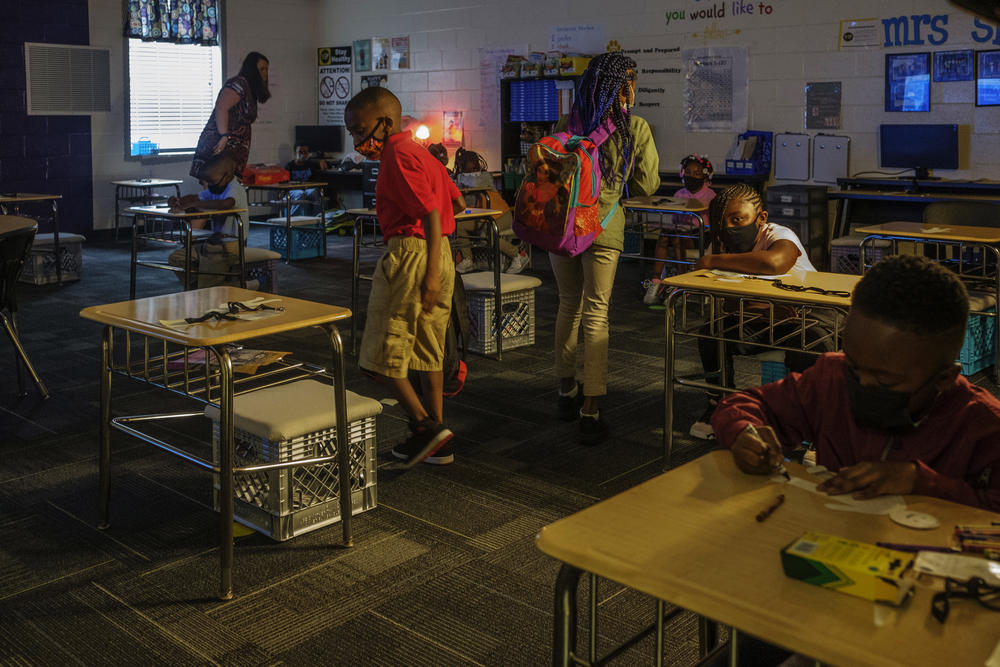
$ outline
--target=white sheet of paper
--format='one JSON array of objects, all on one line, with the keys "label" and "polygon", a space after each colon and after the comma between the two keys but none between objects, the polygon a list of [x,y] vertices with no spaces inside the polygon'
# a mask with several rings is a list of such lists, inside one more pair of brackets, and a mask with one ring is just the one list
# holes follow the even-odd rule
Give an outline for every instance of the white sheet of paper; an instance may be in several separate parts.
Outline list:
[{"label": "white sheet of paper", "polygon": [[939,552],[920,551],[915,560],[914,566],[917,571],[943,577],[949,577],[963,582],[973,577],[980,577],[986,582],[993,585],[1000,585],[1000,562],[993,561],[980,557],[961,554],[951,554]]},{"label": "white sheet of paper", "polygon": [[951,228],[941,227],[934,226],[936,227],[928,227],[921,230],[925,233],[940,233],[947,232],[951,231]]},{"label": "white sheet of paper", "polygon": [[774,482],[785,483],[810,492],[827,497],[831,502],[826,505],[828,508],[840,511],[848,511],[878,515],[888,514],[891,510],[897,507],[905,507],[905,502],[901,496],[897,495],[880,496],[872,499],[864,500],[854,499],[850,494],[830,495],[818,490],[816,482],[801,478],[793,477],[788,482],[781,475],[774,475],[769,479]]}]

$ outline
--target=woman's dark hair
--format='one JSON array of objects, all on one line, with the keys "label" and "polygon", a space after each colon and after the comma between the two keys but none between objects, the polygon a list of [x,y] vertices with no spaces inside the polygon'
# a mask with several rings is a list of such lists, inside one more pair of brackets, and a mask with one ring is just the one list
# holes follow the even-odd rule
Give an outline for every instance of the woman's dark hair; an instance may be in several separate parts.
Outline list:
[{"label": "woman's dark hair", "polygon": [[[577,93],[570,116],[570,130],[576,134],[588,135],[609,118],[615,123],[616,133],[600,147],[600,163],[602,178],[614,185],[620,181],[625,182],[633,157],[634,145],[629,116],[621,107],[619,96],[625,86],[635,79],[637,64],[633,59],[619,52],[608,52],[593,58],[579,81]],[[622,161],[622,173],[612,173],[612,151],[621,153]]]},{"label": "woman's dark hair", "polygon": [[269,58],[258,52],[250,52],[244,59],[239,74],[248,80],[252,94],[258,103],[265,103],[271,96],[267,84],[261,77],[258,68],[259,61],[262,60],[269,63]]},{"label": "woman's dark hair", "polygon": [[459,147],[456,151],[455,158],[454,170],[456,174],[481,172],[482,171],[488,171],[487,162],[479,153]]},{"label": "woman's dark hair", "polygon": [[448,155],[447,148],[441,143],[427,145],[428,152],[444,165],[447,166],[448,160]]}]

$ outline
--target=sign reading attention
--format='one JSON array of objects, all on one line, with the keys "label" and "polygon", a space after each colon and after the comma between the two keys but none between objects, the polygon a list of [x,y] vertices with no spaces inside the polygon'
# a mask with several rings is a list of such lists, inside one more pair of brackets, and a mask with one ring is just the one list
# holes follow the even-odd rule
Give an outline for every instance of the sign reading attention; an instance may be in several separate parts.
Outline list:
[{"label": "sign reading attention", "polygon": [[326,47],[318,50],[318,121],[320,125],[344,125],[344,110],[352,95],[351,69],[352,57],[352,46]]}]

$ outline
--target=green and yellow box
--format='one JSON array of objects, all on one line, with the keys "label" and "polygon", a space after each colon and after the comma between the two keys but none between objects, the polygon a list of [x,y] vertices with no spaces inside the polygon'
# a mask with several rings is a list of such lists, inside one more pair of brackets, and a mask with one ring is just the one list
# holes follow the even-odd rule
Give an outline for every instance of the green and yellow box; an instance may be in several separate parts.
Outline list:
[{"label": "green and yellow box", "polygon": [[875,545],[810,531],[782,550],[781,555],[783,570],[788,577],[870,600],[898,606],[908,597],[915,579],[911,573],[915,554],[883,548]]}]

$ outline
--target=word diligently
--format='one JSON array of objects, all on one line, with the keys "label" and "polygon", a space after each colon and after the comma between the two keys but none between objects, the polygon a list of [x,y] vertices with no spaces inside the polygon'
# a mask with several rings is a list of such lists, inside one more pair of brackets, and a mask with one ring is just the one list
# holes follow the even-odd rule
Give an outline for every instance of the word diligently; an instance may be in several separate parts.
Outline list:
[{"label": "word diligently", "polygon": [[715,4],[711,8],[692,10],[688,13],[684,10],[672,10],[665,13],[666,22],[668,26],[672,21],[688,19],[693,20],[726,18],[727,3],[732,16],[757,14],[762,15],[771,15],[774,7],[761,1],[756,4],[742,0],[732,0],[728,3],[724,2]]},{"label": "word diligently", "polygon": [[[950,15],[935,15],[923,14],[882,19],[884,34],[884,47],[902,46],[941,45],[948,41],[950,32],[946,29]],[[989,42],[1000,47],[1000,28],[983,22],[975,17],[974,27],[970,34],[972,40],[980,44]]]}]

